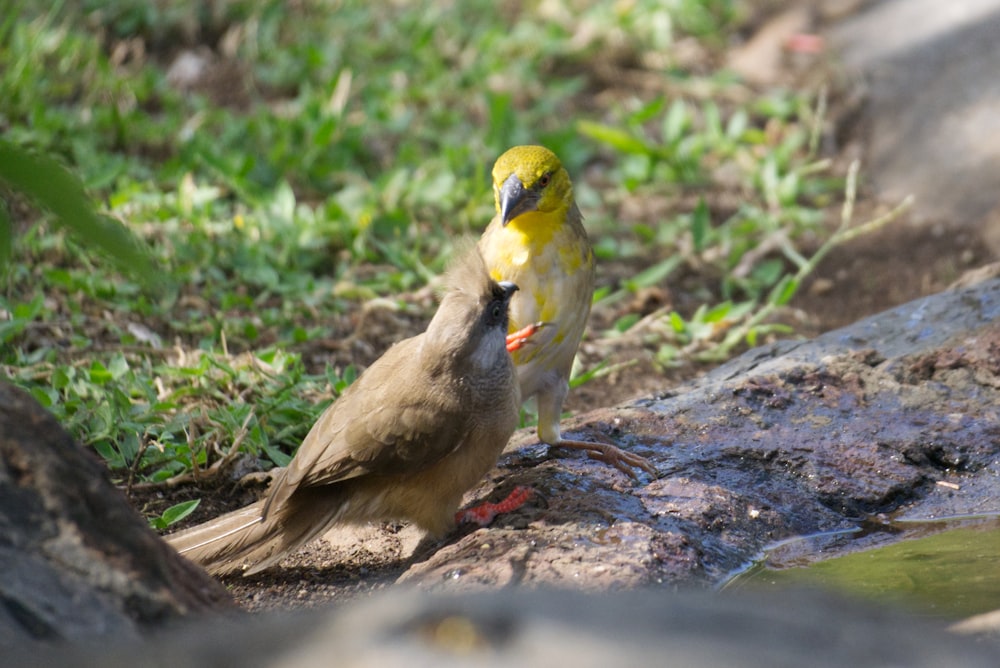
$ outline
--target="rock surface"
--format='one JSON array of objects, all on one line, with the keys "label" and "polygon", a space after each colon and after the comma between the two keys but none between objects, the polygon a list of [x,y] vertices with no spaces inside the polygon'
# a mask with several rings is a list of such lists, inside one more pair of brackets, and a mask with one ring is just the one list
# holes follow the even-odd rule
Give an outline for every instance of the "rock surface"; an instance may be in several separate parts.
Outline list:
[{"label": "rock surface", "polygon": [[433,590],[523,584],[611,590],[669,583],[717,585],[758,555],[770,543],[798,535],[852,529],[892,513],[912,518],[1000,510],[1000,320],[1000,279],[922,299],[806,342],[782,342],[754,350],[668,395],[581,415],[569,426],[578,433],[611,440],[651,459],[663,476],[637,485],[609,466],[537,446],[511,447],[491,476],[469,498],[500,498],[515,485],[531,485],[544,500],[417,559],[399,580]]},{"label": "rock surface", "polygon": [[141,631],[196,612],[232,609],[226,590],[163,543],[108,479],[106,469],[91,453],[80,446],[24,391],[0,382],[0,648],[32,641],[74,641],[137,637]]}]

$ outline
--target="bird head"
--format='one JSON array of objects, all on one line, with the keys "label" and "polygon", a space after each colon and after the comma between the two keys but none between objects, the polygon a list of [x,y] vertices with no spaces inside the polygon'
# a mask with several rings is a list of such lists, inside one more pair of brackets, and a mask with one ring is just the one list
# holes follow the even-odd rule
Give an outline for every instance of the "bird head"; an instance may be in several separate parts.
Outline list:
[{"label": "bird head", "polygon": [[496,207],[504,226],[523,214],[533,211],[544,213],[564,214],[572,202],[572,185],[568,174],[558,158],[553,152],[543,146],[517,146],[508,150],[496,160],[492,173]]},{"label": "bird head", "polygon": [[463,253],[450,269],[446,280],[447,290],[427,330],[428,340],[438,347],[438,356],[467,361],[477,370],[489,369],[509,359],[506,347],[506,338],[509,322],[508,309],[510,300],[518,286],[508,281],[496,281],[491,278],[479,250],[473,247],[470,251]]}]

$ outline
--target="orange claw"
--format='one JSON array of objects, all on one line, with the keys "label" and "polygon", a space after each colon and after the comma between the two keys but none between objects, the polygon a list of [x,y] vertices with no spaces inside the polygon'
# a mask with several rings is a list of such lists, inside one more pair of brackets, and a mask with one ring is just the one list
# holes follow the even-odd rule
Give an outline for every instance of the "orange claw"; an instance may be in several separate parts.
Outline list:
[{"label": "orange claw", "polygon": [[530,338],[542,328],[550,324],[546,322],[535,322],[521,329],[507,335],[506,340],[506,347],[509,352],[513,352],[522,348],[525,344],[529,342]]},{"label": "orange claw", "polygon": [[465,510],[458,511],[455,516],[456,525],[468,522],[475,523],[482,527],[488,526],[497,515],[511,512],[519,508],[533,496],[535,492],[531,487],[523,486],[517,486],[505,499],[497,503],[486,502]]}]

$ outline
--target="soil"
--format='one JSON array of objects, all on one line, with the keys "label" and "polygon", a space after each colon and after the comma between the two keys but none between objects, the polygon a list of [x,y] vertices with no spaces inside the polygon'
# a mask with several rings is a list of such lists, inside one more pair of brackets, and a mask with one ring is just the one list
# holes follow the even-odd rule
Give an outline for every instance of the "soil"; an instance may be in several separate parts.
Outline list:
[{"label": "soil", "polygon": [[[988,261],[983,243],[971,232],[949,228],[948,221],[917,226],[904,217],[880,232],[860,238],[833,251],[779,317],[794,326],[799,336],[812,337],[905,302],[946,288],[966,271]],[[343,538],[334,542],[316,541],[266,573],[245,578],[234,576],[223,581],[238,603],[248,610],[293,609],[355,599],[392,585],[408,566],[440,546],[422,544],[411,528],[393,525],[345,530]],[[695,303],[694,291],[686,292],[683,280],[668,290],[645,294],[631,302],[594,309],[591,331],[580,349],[584,364],[590,366],[605,358],[628,365],[572,391],[565,407],[571,414],[614,405],[636,398],[661,393],[708,370],[705,365],[684,364],[665,368],[656,362],[654,351],[638,343],[608,351],[592,334],[630,310],[641,314],[668,303],[682,305]],[[360,316],[326,341],[315,341],[299,352],[319,366],[333,358],[360,364],[370,363],[393,341],[421,330],[425,317],[391,312],[371,312]],[[200,522],[254,500],[264,487],[256,477],[248,484],[227,481],[212,488],[185,487],[132,493],[136,507],[154,509],[199,496],[203,503],[185,525]],[[613,283],[628,267],[599,267],[598,285]],[[879,211],[882,205],[861,193],[856,219],[866,220],[865,212]],[[836,161],[856,150],[857,137],[845,137],[833,156]],[[414,295],[414,303],[429,304],[429,294]],[[516,434],[515,441],[532,443],[528,432]],[[364,346],[351,334],[365,328]],[[330,343],[344,334],[349,344]],[[453,544],[461,535],[460,531],[443,542]]]}]

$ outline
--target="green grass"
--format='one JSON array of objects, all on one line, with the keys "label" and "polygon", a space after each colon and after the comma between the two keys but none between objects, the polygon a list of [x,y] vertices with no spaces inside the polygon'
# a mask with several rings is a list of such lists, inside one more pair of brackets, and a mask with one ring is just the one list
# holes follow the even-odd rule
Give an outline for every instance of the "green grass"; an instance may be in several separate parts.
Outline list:
[{"label": "green grass", "polygon": [[[815,152],[823,101],[810,91],[756,90],[740,105],[715,101],[714,94],[742,83],[713,66],[743,21],[736,2],[721,0],[659,2],[521,3],[519,10],[491,1],[410,3],[235,1],[210,2],[65,2],[47,11],[16,1],[0,20],[0,130],[12,149],[55,158],[79,179],[101,213],[121,221],[141,243],[144,259],[112,264],[121,249],[24,185],[0,167],[7,209],[0,224],[5,280],[0,303],[0,363],[8,379],[27,388],[81,440],[98,450],[123,485],[168,484],[226,472],[242,462],[264,468],[285,463],[317,415],[354,377],[354,356],[348,344],[325,357],[316,341],[357,342],[358,320],[375,311],[411,324],[428,319],[433,305],[419,290],[440,273],[459,235],[478,235],[494,212],[487,172],[495,156],[514,143],[542,142],[560,154],[573,176],[600,261],[629,264],[632,278],[602,283],[595,299],[612,306],[638,290],[694,274],[704,283],[702,311],[654,314],[661,360],[668,365],[680,355],[712,356],[724,333],[752,322],[723,353],[775,331],[775,324],[753,319],[761,308],[788,301],[804,261],[798,248],[824,235],[822,223],[838,205],[844,182]],[[211,49],[228,66],[211,86],[184,89],[167,80],[171,61],[179,47]],[[671,203],[666,214],[621,218],[624,202],[658,198]],[[674,57],[681,39],[698,42],[706,60],[695,69]],[[602,337],[626,336],[650,322],[626,311]],[[641,73],[659,86],[636,90],[616,79],[622,72]],[[184,507],[157,518],[167,524],[189,508]]]}]

